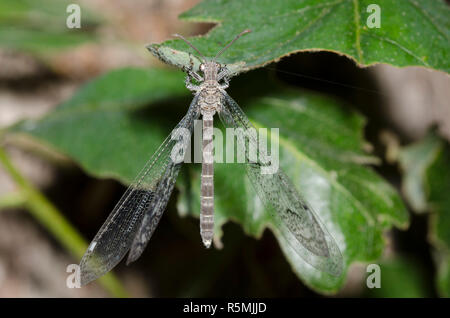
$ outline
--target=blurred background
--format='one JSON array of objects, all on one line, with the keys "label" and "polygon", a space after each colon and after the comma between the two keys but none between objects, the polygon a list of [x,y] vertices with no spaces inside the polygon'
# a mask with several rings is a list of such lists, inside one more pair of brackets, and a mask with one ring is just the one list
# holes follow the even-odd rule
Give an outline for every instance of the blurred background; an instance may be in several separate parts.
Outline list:
[{"label": "blurred background", "polygon": [[[0,7],[0,130],[22,119],[41,117],[73,94],[83,83],[109,70],[125,66],[163,66],[144,48],[147,44],[167,40],[174,32],[188,36],[207,33],[214,25],[179,21],[176,16],[197,4],[197,0],[103,0],[77,1],[83,8],[81,30],[71,31],[65,28],[66,8],[64,1],[20,1],[2,0]],[[141,297],[162,296],[302,296],[323,297],[304,286],[290,268],[272,234],[267,230],[259,241],[246,236],[239,225],[230,222],[224,226],[223,250],[204,250],[198,235],[198,219],[178,216],[173,199],[142,258],[127,268],[122,262],[114,271],[129,296]],[[437,127],[441,135],[450,141],[450,80],[447,74],[418,67],[398,68],[383,64],[360,70],[350,59],[328,52],[294,54],[266,67],[266,72],[289,84],[336,96],[349,102],[360,112],[370,119],[366,128],[366,138],[374,145],[376,154],[383,159],[383,164],[375,169],[400,190],[401,177],[398,166],[391,159],[398,147],[422,138],[432,126]],[[0,297],[100,297],[112,295],[101,284],[94,283],[80,289],[67,289],[66,284],[66,265],[79,262],[26,210],[28,209],[0,206]],[[30,148],[6,141],[3,145],[17,169],[63,213],[64,217],[90,241],[125,190],[124,186],[113,180],[99,180],[86,175],[78,166],[66,158],[46,157]],[[381,281],[393,287],[369,292],[365,285],[366,273],[364,264],[354,264],[350,269],[346,285],[337,295],[354,297],[377,296],[411,296],[424,297],[437,295],[434,285],[435,271],[427,238],[428,217],[411,213],[411,227],[406,231],[393,230],[385,234],[388,243],[385,253],[387,271]],[[0,165],[0,198],[16,190],[15,183]]]}]

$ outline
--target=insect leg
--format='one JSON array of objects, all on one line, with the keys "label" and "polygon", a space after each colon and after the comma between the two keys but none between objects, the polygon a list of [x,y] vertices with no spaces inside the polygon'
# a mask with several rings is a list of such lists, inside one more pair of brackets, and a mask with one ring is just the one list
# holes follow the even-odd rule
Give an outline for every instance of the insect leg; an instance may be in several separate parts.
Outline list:
[{"label": "insect leg", "polygon": [[223,84],[221,84],[221,88],[224,89],[228,88],[229,86],[229,73],[227,68],[222,68],[220,72],[219,72],[217,77],[217,81],[223,80]]},{"label": "insect leg", "polygon": [[191,53],[190,56],[190,64],[188,68],[187,69],[187,73],[193,78],[197,81],[199,82],[203,82],[204,80],[202,76],[196,72],[195,72],[194,68],[194,64]]},{"label": "insect leg", "polygon": [[189,72],[186,77],[185,80],[185,84],[186,86],[189,90],[197,92],[200,88],[199,86],[192,83],[192,77],[191,72]]}]

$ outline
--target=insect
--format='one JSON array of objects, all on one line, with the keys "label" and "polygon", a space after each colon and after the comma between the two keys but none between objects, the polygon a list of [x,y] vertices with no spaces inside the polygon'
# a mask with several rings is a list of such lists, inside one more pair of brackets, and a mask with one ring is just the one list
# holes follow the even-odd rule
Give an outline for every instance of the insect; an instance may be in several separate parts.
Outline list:
[{"label": "insect", "polygon": [[[181,132],[192,133],[195,120],[201,117],[203,126],[201,192],[200,231],[202,240],[206,248],[210,247],[213,236],[214,216],[213,153],[213,116],[217,113],[225,126],[231,128],[254,129],[247,117],[238,105],[226,92],[231,74],[230,68],[217,62],[217,58],[239,38],[250,31],[246,30],[239,34],[231,41],[212,59],[205,58],[198,49],[182,36],[176,34],[201,56],[201,63],[196,71],[192,66],[187,68],[186,87],[195,93],[187,113],[150,159],[124,194],[100,229],[89,246],[80,263],[81,283],[86,284],[105,274],[120,262],[128,252],[127,265],[139,258],[156,228],[166,207],[182,164],[182,160],[174,160],[174,154],[184,154],[189,145]],[[260,198],[272,212],[272,219],[277,226],[277,230],[293,250],[307,263],[320,270],[339,277],[342,271],[342,256],[336,243],[307,202],[299,193],[281,168],[272,174],[262,173],[262,169],[269,164],[263,153],[258,153],[258,159],[251,161],[248,149],[253,145],[257,149],[257,140],[250,135],[240,135],[243,140],[238,144],[244,147],[246,172]]]}]

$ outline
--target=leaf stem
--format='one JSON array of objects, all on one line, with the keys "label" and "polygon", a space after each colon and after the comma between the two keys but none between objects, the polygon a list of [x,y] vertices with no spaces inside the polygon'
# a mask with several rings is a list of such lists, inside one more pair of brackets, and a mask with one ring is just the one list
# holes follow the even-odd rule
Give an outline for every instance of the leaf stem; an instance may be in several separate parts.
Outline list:
[{"label": "leaf stem", "polygon": [[[62,214],[44,195],[31,185],[31,184],[14,166],[4,150],[0,146],[0,162],[19,188],[19,192],[22,197],[23,204],[36,219],[77,259],[81,258],[88,245],[76,229],[66,220]],[[116,297],[126,297],[127,293],[118,279],[111,272],[99,280],[103,287],[112,295]],[[14,198],[10,196],[10,199]]]},{"label": "leaf stem", "polygon": [[0,210],[10,208],[19,208],[24,206],[26,201],[26,197],[24,193],[20,191],[15,192],[9,193],[0,197]]}]

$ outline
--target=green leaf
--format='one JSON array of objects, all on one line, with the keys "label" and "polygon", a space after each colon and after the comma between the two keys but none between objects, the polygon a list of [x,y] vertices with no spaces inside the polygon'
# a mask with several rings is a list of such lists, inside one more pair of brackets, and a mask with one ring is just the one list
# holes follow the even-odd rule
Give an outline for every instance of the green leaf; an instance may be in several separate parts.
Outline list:
[{"label": "green leaf", "polygon": [[[448,18],[450,10],[443,0],[380,0],[376,2],[381,8],[381,28],[369,28],[366,22],[371,13],[366,10],[373,0],[286,0],[282,1],[260,0],[245,2],[238,0],[207,0],[179,16],[185,20],[199,22],[210,22],[220,24],[204,36],[190,38],[191,42],[207,57],[213,57],[227,43],[244,29],[251,29],[252,33],[245,35],[229,48],[220,59],[226,63],[245,62],[246,66],[240,71],[260,67],[292,53],[302,51],[331,51],[348,56],[363,67],[377,63],[386,63],[398,66],[407,66],[416,65],[450,72],[450,23]],[[196,53],[182,41],[177,39],[150,46],[152,52],[158,57],[172,64],[178,64],[171,59],[184,55],[186,61],[187,52]]]},{"label": "green leaf", "polygon": [[26,50],[32,53],[44,54],[50,51],[72,47],[83,43],[95,39],[92,30],[100,21],[97,14],[95,14],[81,5],[81,29],[69,29],[66,24],[66,19],[71,14],[66,12],[67,6],[72,3],[71,1],[53,0],[44,0],[39,2],[31,0],[2,0],[0,3],[0,47]]},{"label": "green leaf", "polygon": [[438,267],[438,287],[440,292],[443,296],[450,297],[450,272],[449,268],[450,264],[450,196],[447,194],[450,189],[450,145],[444,141],[440,139],[441,148],[434,161],[427,171],[426,183],[428,188],[428,197],[431,210],[433,213],[430,232],[431,240],[437,248],[440,254],[436,255]]},{"label": "green leaf", "polygon": [[[416,184],[413,186],[404,188],[406,192],[405,197],[412,198],[418,194],[424,195],[426,208],[432,212],[429,232],[429,236],[432,243],[436,248],[436,253],[435,257],[438,269],[437,285],[440,292],[443,296],[450,297],[450,197],[448,194],[450,187],[450,145],[445,141],[431,132],[425,139],[418,144],[406,147],[402,152],[400,158],[400,162],[405,172],[403,183]],[[425,161],[421,159],[426,157],[430,158]],[[410,155],[415,153],[415,157]],[[416,162],[412,162],[415,158]]]},{"label": "green leaf", "polygon": [[369,291],[367,296],[371,297],[386,298],[419,298],[430,297],[430,295],[426,293],[427,286],[422,269],[418,264],[417,260],[409,259],[401,257],[396,257],[395,259],[385,260],[379,264],[380,268],[380,279],[381,281],[380,288],[374,288]]},{"label": "green leaf", "polygon": [[399,155],[399,160],[404,174],[402,186],[402,190],[408,201],[416,212],[420,213],[426,211],[427,207],[427,200],[424,186],[426,170],[435,159],[438,152],[441,146],[439,140],[432,135],[429,135],[423,142],[404,148]]},{"label": "green leaf", "polygon": [[450,253],[444,253],[438,256],[438,269],[437,286],[439,291],[442,296],[446,297],[450,297]]},{"label": "green leaf", "polygon": [[[364,153],[362,149],[364,141],[362,134],[364,120],[357,114],[343,110],[341,103],[306,92],[284,92],[254,100],[245,109],[255,127],[279,127],[280,165],[296,186],[301,189],[338,244],[344,257],[345,269],[353,262],[375,260],[380,256],[384,245],[382,233],[394,224],[400,228],[408,225],[408,214],[396,191],[369,168],[363,165],[377,162],[377,159]],[[338,278],[314,269],[303,261],[292,249],[289,242],[285,241],[247,179],[243,167],[238,164],[215,164],[215,243],[220,246],[221,226],[230,219],[242,225],[246,233],[259,238],[266,227],[273,231],[294,271],[308,286],[322,293],[332,293],[337,291],[345,281],[345,275]],[[189,180],[180,183],[181,195],[178,206],[182,214],[193,213],[198,216],[200,192],[200,171],[192,171]]]},{"label": "green leaf", "polygon": [[164,118],[149,116],[142,110],[146,105],[189,94],[183,83],[183,73],[160,69],[152,69],[148,70],[133,68],[128,68],[110,72],[94,80],[83,87],[70,99],[55,110],[40,120],[25,120],[10,128],[10,132],[20,132],[29,134],[58,151],[69,156],[79,163],[88,173],[98,177],[113,177],[125,183],[131,182],[145,163],[170,131],[173,125]]}]

